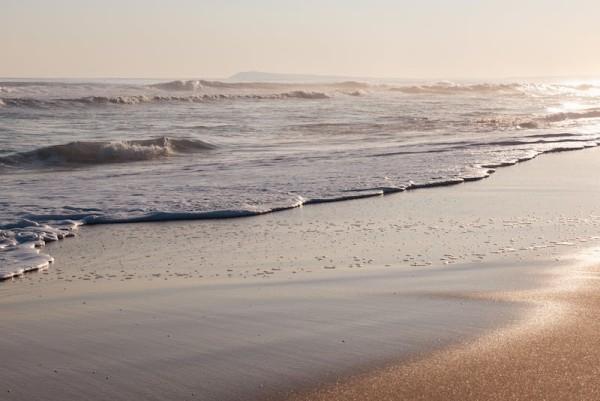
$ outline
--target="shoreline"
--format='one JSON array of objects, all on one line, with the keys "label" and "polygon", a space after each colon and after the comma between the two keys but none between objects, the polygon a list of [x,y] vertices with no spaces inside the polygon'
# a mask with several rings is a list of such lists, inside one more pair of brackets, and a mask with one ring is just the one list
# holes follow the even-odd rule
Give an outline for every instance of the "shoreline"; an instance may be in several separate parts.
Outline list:
[{"label": "shoreline", "polygon": [[56,227],[41,228],[45,234],[45,239],[19,245],[19,251],[29,254],[27,260],[27,265],[20,264],[18,268],[0,269],[0,283],[29,273],[42,271],[50,267],[53,262],[53,257],[42,252],[46,244],[72,237],[80,226],[89,226],[111,224],[124,224],[213,220],[227,220],[260,216],[289,211],[304,206],[343,202],[380,197],[421,189],[440,188],[481,181],[491,177],[498,169],[515,166],[535,159],[539,156],[597,148],[600,144],[592,145],[585,143],[574,147],[558,147],[536,153],[524,158],[507,161],[496,164],[491,164],[472,166],[476,169],[488,169],[480,175],[459,177],[442,181],[435,181],[423,183],[410,183],[406,186],[374,188],[351,191],[355,193],[339,198],[322,198],[304,199],[298,195],[299,200],[293,205],[277,207],[266,210],[255,211],[245,210],[217,210],[205,212],[154,212],[149,215],[119,219],[91,215],[79,220],[70,220],[68,216],[60,216],[68,221]]},{"label": "shoreline", "polygon": [[[572,265],[569,254],[600,244],[600,189],[594,174],[600,149],[552,156],[499,172],[497,178],[465,186],[409,192],[407,196],[318,205],[260,217],[236,220],[85,226],[75,239],[48,244],[57,261],[51,270],[0,285],[0,302],[7,307],[0,311],[0,351],[7,362],[0,370],[8,400],[30,400],[43,395],[47,401],[73,398],[127,400],[137,398],[163,400],[193,399],[214,400],[284,399],[292,392],[309,391],[336,382],[345,383],[357,374],[379,376],[381,366],[395,366],[399,362],[424,360],[514,326],[534,310],[531,304],[506,294],[532,294],[549,287],[556,274]],[[336,395],[350,394],[337,387]]]}]

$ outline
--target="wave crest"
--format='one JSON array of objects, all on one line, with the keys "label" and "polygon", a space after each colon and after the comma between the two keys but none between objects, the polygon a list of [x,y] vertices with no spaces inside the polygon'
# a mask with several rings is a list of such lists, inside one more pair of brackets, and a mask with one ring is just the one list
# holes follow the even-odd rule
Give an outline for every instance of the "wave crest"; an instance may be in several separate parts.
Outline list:
[{"label": "wave crest", "polygon": [[297,99],[327,99],[331,97],[327,93],[314,91],[295,90],[293,91],[270,94],[208,94],[184,96],[160,96],[156,95],[152,96],[143,95],[121,96],[108,97],[106,96],[91,96],[76,98],[54,99],[18,98],[0,98],[0,107],[10,106],[15,107],[47,108],[64,106],[90,106],[113,105],[132,105],[148,103],[174,103],[179,102],[198,103],[223,100],[260,100]]},{"label": "wave crest", "polygon": [[59,165],[73,165],[82,164],[89,165],[141,161],[167,157],[175,154],[200,152],[213,149],[214,145],[196,139],[178,139],[166,137],[161,137],[153,139],[122,141],[81,141],[44,147],[31,151],[12,154],[0,158],[0,164],[12,167],[36,164],[61,166]]},{"label": "wave crest", "polygon": [[400,92],[408,94],[453,94],[476,93],[522,93],[522,86],[516,83],[504,84],[480,83],[482,84],[460,84],[449,82],[439,82],[434,84],[419,85],[392,87],[389,89],[392,91]]},{"label": "wave crest", "polygon": [[157,88],[162,90],[179,91],[193,91],[198,89],[201,85],[200,81],[194,80],[177,80],[173,81],[161,83],[149,85],[150,87]]},{"label": "wave crest", "polygon": [[488,118],[481,118],[475,121],[478,124],[489,127],[499,129],[509,128],[526,129],[536,129],[540,128],[544,126],[541,121],[536,121],[533,119],[524,119],[520,117],[513,117],[495,116]]},{"label": "wave crest", "polygon": [[559,122],[569,120],[583,119],[590,118],[600,118],[600,109],[589,109],[584,111],[578,112],[563,112],[559,113],[551,114],[545,117],[545,120],[549,122]]}]

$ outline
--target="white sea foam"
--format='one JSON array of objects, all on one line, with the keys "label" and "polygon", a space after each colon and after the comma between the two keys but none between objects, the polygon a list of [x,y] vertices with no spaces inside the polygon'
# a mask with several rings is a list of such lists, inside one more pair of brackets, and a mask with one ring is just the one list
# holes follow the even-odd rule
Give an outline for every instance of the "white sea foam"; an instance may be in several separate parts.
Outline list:
[{"label": "white sea foam", "polygon": [[55,222],[56,226],[51,226],[47,224],[41,224],[31,221],[23,221],[19,224],[15,224],[9,229],[0,229],[0,281],[12,278],[30,272],[46,269],[54,260],[50,255],[40,253],[40,248],[44,246],[47,242],[57,241],[74,235],[74,231],[80,223],[71,221]]}]

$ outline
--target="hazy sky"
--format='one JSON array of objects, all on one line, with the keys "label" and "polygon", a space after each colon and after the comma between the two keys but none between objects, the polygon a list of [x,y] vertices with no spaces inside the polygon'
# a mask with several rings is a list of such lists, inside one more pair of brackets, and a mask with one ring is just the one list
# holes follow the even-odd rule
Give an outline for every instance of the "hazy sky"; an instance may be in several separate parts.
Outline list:
[{"label": "hazy sky", "polygon": [[568,75],[600,75],[600,1],[596,0],[321,0],[163,0],[0,0],[0,76],[63,77],[221,77],[245,70],[297,73],[315,73],[360,76],[434,78],[466,78]]}]

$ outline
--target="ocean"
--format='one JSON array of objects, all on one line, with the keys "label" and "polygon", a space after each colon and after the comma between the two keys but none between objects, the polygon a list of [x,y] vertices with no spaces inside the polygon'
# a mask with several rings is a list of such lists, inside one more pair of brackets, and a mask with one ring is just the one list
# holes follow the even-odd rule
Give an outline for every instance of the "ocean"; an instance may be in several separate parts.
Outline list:
[{"label": "ocean", "polygon": [[47,267],[53,258],[38,251],[47,242],[73,236],[78,225],[152,221],[240,217],[269,213],[310,204],[384,195],[427,187],[458,184],[490,177],[495,169],[535,158],[539,154],[597,146],[600,140],[600,82],[576,80],[526,80],[499,82],[383,82],[280,83],[268,82],[120,80],[16,80],[0,79],[0,280]]}]

